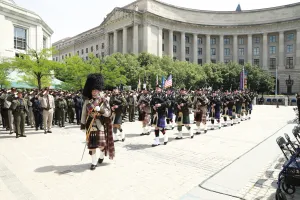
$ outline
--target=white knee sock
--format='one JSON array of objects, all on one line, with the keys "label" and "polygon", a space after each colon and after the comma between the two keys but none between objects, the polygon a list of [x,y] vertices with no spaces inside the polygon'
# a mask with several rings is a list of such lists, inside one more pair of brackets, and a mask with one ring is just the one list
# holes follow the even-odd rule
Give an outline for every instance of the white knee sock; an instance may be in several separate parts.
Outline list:
[{"label": "white knee sock", "polygon": [[178,133],[178,137],[181,138],[182,136],[182,131],[179,131]]},{"label": "white knee sock", "polygon": [[92,156],[91,154],[92,160],[92,165],[97,165],[98,160],[97,159],[96,153],[95,152]]},{"label": "white knee sock", "polygon": [[200,126],[197,126],[197,132],[199,132],[200,134],[201,130]]},{"label": "white knee sock", "polygon": [[104,159],[104,152],[100,150],[100,154],[99,158],[102,159]]},{"label": "white knee sock", "polygon": [[168,142],[168,136],[166,132],[164,135],[164,142]]}]

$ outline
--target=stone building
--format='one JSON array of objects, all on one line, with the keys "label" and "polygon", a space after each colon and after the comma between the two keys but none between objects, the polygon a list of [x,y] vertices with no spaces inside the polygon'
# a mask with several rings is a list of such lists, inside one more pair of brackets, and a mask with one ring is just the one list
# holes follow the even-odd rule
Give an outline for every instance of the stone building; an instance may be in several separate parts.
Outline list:
[{"label": "stone building", "polygon": [[167,55],[175,59],[197,63],[200,65],[209,62],[222,62],[227,63],[231,61],[243,64],[247,62],[260,67],[274,75],[277,67],[278,75],[279,93],[300,92],[300,3],[264,9],[242,11],[240,6],[234,11],[223,12],[198,10],[179,7],[167,4],[157,0],[138,0],[121,8],[116,8],[108,14],[100,25],[76,36],[58,41],[52,44],[59,50],[59,54],[53,56],[53,60],[60,61],[69,56],[77,54],[84,59],[88,59],[88,54],[93,53],[99,58],[116,52],[137,54],[143,52],[147,52],[158,56]]},{"label": "stone building", "polygon": [[0,0],[0,25],[1,29],[0,34],[0,59],[7,58],[12,58],[21,53],[26,53],[26,50],[33,49],[38,51],[44,48],[51,48],[51,35],[53,34],[53,30],[44,22],[40,16],[33,12],[23,8],[19,6],[12,0]]}]

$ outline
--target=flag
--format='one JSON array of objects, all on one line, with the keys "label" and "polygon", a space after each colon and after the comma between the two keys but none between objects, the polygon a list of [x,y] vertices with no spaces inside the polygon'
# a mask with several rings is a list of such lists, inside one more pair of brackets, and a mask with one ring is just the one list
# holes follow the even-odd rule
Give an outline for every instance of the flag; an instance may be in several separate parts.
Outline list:
[{"label": "flag", "polygon": [[158,76],[157,74],[156,81],[156,85],[158,85]]},{"label": "flag", "polygon": [[165,88],[172,87],[172,76],[171,74],[165,82],[164,86]]},{"label": "flag", "polygon": [[166,77],[162,76],[162,85],[161,83],[162,87],[164,87],[165,82],[165,78]]},{"label": "flag", "polygon": [[138,87],[137,90],[139,91],[141,88],[141,82],[139,77]]}]

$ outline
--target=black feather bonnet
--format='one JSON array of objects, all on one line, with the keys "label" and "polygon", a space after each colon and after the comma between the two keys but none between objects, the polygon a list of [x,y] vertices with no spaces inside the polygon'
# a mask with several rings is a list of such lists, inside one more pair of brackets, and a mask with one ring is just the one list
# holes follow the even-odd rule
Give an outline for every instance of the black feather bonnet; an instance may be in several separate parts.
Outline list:
[{"label": "black feather bonnet", "polygon": [[84,96],[90,99],[92,98],[92,90],[98,90],[100,91],[104,89],[104,80],[103,76],[99,73],[88,74],[87,78],[83,91],[83,96]]}]

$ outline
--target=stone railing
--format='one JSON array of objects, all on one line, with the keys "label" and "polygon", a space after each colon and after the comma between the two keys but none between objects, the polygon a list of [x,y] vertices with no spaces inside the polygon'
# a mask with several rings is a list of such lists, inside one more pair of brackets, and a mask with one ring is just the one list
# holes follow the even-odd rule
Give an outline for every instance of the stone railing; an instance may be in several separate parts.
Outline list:
[{"label": "stone railing", "polygon": [[263,98],[260,94],[258,97],[254,99],[254,100],[257,105],[279,105],[292,106],[296,106],[297,101],[295,96],[277,95],[278,96],[272,95],[264,95]]}]

